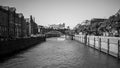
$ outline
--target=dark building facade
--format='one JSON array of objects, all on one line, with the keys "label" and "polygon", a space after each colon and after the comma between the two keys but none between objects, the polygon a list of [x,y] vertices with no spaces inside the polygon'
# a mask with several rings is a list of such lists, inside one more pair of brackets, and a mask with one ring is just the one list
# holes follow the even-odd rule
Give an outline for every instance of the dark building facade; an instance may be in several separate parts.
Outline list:
[{"label": "dark building facade", "polygon": [[[4,6],[0,6],[0,40],[8,40],[13,39],[22,38],[30,36],[30,31],[32,35],[33,34],[37,34],[38,32],[38,28],[36,23],[35,22],[35,21],[31,15],[30,18],[30,22],[27,22],[26,19],[25,19],[23,14],[21,13],[16,13],[16,8],[14,7]],[[31,32],[29,28],[31,27]]]},{"label": "dark building facade", "polygon": [[32,17],[32,14],[30,17],[30,22],[31,30],[31,34],[36,35],[34,34],[38,34],[38,26],[35,22],[35,18]]},{"label": "dark building facade", "polygon": [[0,7],[0,38],[7,38],[8,36],[8,28],[9,30],[8,25],[8,11],[1,6]]}]

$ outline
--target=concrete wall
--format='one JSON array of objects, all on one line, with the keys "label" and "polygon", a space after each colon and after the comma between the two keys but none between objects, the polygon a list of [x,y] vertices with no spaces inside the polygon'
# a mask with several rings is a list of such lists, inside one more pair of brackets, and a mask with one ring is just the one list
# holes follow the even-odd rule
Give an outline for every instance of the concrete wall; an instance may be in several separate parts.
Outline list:
[{"label": "concrete wall", "polygon": [[[74,39],[87,45],[88,46],[89,46],[103,52],[113,56],[115,57],[119,57],[120,55],[120,50],[119,47],[120,49],[120,44],[118,44],[118,42],[120,39],[119,37],[111,37],[97,36],[87,36],[87,37],[85,40],[85,35],[75,35]],[[85,41],[86,40],[87,40],[86,44]],[[119,51],[118,52],[118,50],[119,50]]]},{"label": "concrete wall", "polygon": [[46,38],[44,37],[33,37],[31,38],[23,38],[14,40],[6,41],[0,41],[0,57],[9,56],[9,54],[17,53],[17,52],[22,50],[36,45],[37,44],[42,42],[46,40]]}]

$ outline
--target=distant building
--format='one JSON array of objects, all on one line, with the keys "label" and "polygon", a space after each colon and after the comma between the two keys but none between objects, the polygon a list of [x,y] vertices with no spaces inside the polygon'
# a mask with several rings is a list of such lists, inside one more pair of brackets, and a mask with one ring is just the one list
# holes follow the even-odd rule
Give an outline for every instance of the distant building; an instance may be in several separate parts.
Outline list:
[{"label": "distant building", "polygon": [[96,18],[92,18],[94,19],[88,20],[83,21],[80,25],[91,25],[95,23],[105,22],[104,21],[108,19]]},{"label": "distant building", "polygon": [[43,34],[44,28],[44,26],[40,25],[38,25],[38,32],[39,34]]},{"label": "distant building", "polygon": [[91,18],[90,24],[98,23],[103,22],[108,19],[98,18],[93,18],[92,20]]},{"label": "distant building", "polygon": [[82,22],[81,25],[90,25],[91,24],[90,20],[86,20]]},{"label": "distant building", "polygon": [[65,27],[65,23],[61,24],[57,24],[59,25],[55,24],[49,25],[50,28],[57,29],[64,29]]}]

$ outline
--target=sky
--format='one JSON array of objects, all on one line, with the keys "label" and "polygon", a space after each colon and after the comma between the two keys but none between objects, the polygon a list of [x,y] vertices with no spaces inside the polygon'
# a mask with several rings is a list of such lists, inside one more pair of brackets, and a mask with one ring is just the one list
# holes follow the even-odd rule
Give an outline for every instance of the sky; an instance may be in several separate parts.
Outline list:
[{"label": "sky", "polygon": [[0,5],[5,6],[15,7],[18,10],[15,12],[20,13],[24,13],[22,14],[26,17],[24,18],[29,18],[31,14],[34,18],[35,16],[36,23],[39,25],[47,26],[51,24],[57,24],[64,23],[67,25],[65,26],[70,26],[70,28],[76,27],[75,26],[79,23],[80,23],[85,20],[89,20],[93,18],[108,18],[110,16],[115,14],[120,8],[120,0],[0,0]]}]

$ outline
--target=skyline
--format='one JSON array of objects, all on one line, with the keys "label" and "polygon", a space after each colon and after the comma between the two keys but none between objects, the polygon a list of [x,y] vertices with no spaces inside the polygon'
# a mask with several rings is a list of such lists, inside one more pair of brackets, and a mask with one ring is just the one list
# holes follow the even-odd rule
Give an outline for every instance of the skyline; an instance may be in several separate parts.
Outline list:
[{"label": "skyline", "polygon": [[71,27],[72,28],[79,23],[80,23],[85,20],[89,20],[93,18],[108,18],[110,16],[115,14],[120,8],[119,5],[120,7],[120,1],[118,0],[0,0],[0,5],[5,6],[15,7],[17,10],[16,12],[20,13],[24,13],[22,14],[27,18],[29,18],[30,15],[34,15],[32,16],[35,17],[36,21],[37,24],[47,26],[50,24],[54,24],[65,23],[66,25]]}]

